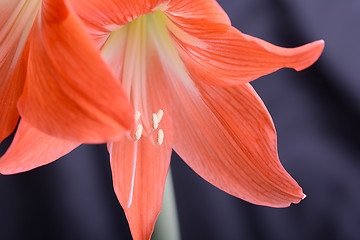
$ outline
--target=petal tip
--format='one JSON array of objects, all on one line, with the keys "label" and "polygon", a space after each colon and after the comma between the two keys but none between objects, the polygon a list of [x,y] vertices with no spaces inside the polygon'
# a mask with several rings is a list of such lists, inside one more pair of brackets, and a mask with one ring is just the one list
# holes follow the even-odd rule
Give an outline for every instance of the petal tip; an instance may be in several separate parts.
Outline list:
[{"label": "petal tip", "polygon": [[296,66],[294,66],[295,71],[300,71],[305,69],[309,67],[315,63],[318,60],[322,53],[324,49],[325,45],[325,41],[321,39],[305,45],[298,48],[299,49],[301,53],[299,53],[303,56],[303,60],[298,60]]},{"label": "petal tip", "polygon": [[320,57],[320,55],[323,51],[325,46],[325,41],[323,39],[319,39],[321,40],[318,40],[312,43],[314,45],[314,49],[316,49],[318,51],[319,55]]},{"label": "petal tip", "polygon": [[319,53],[321,54],[323,52],[325,45],[325,41],[322,39],[315,41],[314,44],[318,49]]},{"label": "petal tip", "polygon": [[302,201],[303,200],[307,197],[307,195],[303,193]]},{"label": "petal tip", "polygon": [[308,196],[302,192],[301,193],[301,194],[297,196],[296,197],[294,201],[293,199],[287,207],[291,205],[291,203],[294,204],[298,204]]}]

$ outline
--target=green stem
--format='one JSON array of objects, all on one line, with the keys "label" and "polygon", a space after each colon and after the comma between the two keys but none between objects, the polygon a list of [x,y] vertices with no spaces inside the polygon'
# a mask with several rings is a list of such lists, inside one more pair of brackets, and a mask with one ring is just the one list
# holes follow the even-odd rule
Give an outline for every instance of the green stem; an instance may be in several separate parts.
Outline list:
[{"label": "green stem", "polygon": [[154,232],[151,239],[154,240],[181,240],[180,234],[176,204],[175,194],[173,184],[172,175],[170,169],[169,171],[165,186],[163,202],[161,213],[160,213],[155,226]]}]

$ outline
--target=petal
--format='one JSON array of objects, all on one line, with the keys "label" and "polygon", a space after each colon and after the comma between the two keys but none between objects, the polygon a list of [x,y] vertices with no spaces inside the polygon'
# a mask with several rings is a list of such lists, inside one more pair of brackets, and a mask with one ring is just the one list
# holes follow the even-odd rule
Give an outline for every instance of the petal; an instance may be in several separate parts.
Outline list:
[{"label": "petal", "polygon": [[[165,182],[170,162],[171,153],[172,151],[171,146],[166,138],[163,146],[157,146],[150,137],[142,137],[137,143],[126,138],[119,142],[108,144],[111,160],[111,165],[113,176],[113,180],[115,192],[125,212],[131,231],[134,240],[150,239],[157,217],[161,210]],[[134,173],[134,161],[136,161],[136,168]]]},{"label": "petal", "polygon": [[228,25],[232,25],[228,16],[218,3],[214,0],[199,0],[195,1],[191,0],[170,0],[168,4],[168,8],[164,11],[168,14],[175,16],[179,16],[183,18],[190,19],[205,20]]},{"label": "petal", "polygon": [[17,107],[17,102],[22,92],[25,80],[26,73],[27,55],[27,51],[24,51],[19,58],[17,63],[15,67],[10,67],[9,61],[5,60],[6,61],[4,65],[0,66],[0,76],[1,80],[0,91],[0,141],[1,142],[13,132],[17,124],[19,119],[19,115]]},{"label": "petal", "polygon": [[[121,31],[118,35],[113,35],[109,40],[102,50],[105,58],[129,94],[136,110],[138,110],[141,114],[137,124],[144,126],[143,135],[137,142],[128,139],[132,137],[125,138],[121,141],[109,145],[109,149],[113,176],[114,188],[118,198],[125,211],[130,227],[132,234],[134,240],[150,239],[156,219],[161,209],[164,186],[170,161],[172,137],[172,124],[171,111],[169,103],[169,95],[164,72],[158,54],[150,42],[146,47],[146,54],[137,55],[136,48],[141,48],[141,41],[136,44],[136,40],[122,35]],[[164,114],[156,130],[152,129],[151,122],[152,113],[156,113],[161,108]],[[165,134],[164,142],[162,146],[157,146],[157,136],[160,130],[161,128]],[[116,51],[111,47],[112,43],[119,43],[119,47]],[[134,163],[136,167],[134,173]],[[124,46],[120,44],[124,42]],[[124,29],[128,34],[127,29]]]},{"label": "petal", "polygon": [[15,129],[19,116],[16,105],[17,101],[20,96],[23,89],[26,71],[26,62],[27,54],[24,50],[29,33],[34,20],[40,7],[40,1],[10,0],[5,1],[0,1],[0,86],[0,142],[10,134]]},{"label": "petal", "polygon": [[99,51],[93,45],[80,22],[73,13],[69,11],[61,0],[55,1],[43,1],[41,16],[35,25],[30,36],[29,59],[26,82],[23,93],[18,104],[20,115],[34,127],[50,135],[77,142],[98,143],[120,139],[127,129],[132,129],[134,115],[132,107],[120,85],[116,81],[111,71],[102,59]]},{"label": "petal", "polygon": [[[125,211],[134,240],[150,239],[156,219],[161,209],[164,186],[170,161],[172,137],[172,115],[169,95],[164,70],[161,64],[159,55],[150,40],[143,53],[138,55],[137,49],[143,46],[141,42],[131,38],[133,34],[130,29],[124,28],[122,32],[112,35],[102,50],[103,55],[130,96],[136,110],[141,113],[137,124],[143,124],[143,135],[138,142],[133,141],[134,133],[118,142],[109,144],[109,150],[111,158],[111,164],[113,175],[114,188],[118,198]],[[159,109],[163,109],[163,115],[157,129],[152,129],[152,114],[157,113]],[[164,141],[161,146],[157,146],[157,138],[161,128],[164,133]],[[113,43],[117,44],[118,50],[112,47]],[[134,172],[134,162],[136,167]]]},{"label": "petal", "polygon": [[318,59],[322,52],[324,47],[324,40],[317,41],[295,48],[284,48],[276,46],[254,37],[242,33],[233,27],[222,24],[217,24],[204,20],[187,19],[175,16],[169,16],[167,25],[169,30],[173,35],[174,42],[176,42],[179,53],[191,75],[209,84],[216,85],[235,85],[249,82],[284,67],[298,70],[302,70],[310,66]]},{"label": "petal", "polygon": [[29,123],[22,119],[19,124],[18,130],[15,135],[14,139],[6,153],[0,158],[0,174],[13,174],[28,171],[52,162],[73,150],[75,148],[79,146],[79,143],[62,140],[45,134],[32,127]]},{"label": "petal", "polygon": [[188,92],[178,84],[174,89],[173,94],[174,115],[179,117],[174,118],[174,149],[191,168],[206,180],[217,187],[230,194],[255,204],[277,207],[283,207],[288,206],[292,203],[298,203],[304,196],[303,191],[285,170],[278,159],[275,130],[270,116],[260,98],[249,84],[233,87],[217,88],[200,84],[198,92]]}]

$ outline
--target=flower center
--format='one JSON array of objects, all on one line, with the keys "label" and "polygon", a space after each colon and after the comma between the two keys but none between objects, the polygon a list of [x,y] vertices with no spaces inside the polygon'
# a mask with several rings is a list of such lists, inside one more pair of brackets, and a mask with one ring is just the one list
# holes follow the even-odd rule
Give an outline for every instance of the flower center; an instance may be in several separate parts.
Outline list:
[{"label": "flower center", "polygon": [[[154,109],[166,109],[166,104],[169,104],[161,94],[168,86],[167,84],[172,84],[175,89],[180,80],[184,86],[190,88],[195,89],[194,85],[182,60],[179,55],[173,36],[183,35],[187,39],[191,38],[183,32],[169,19],[165,13],[160,10],[155,10],[154,12],[140,16],[127,24],[118,28],[110,34],[101,50],[104,58],[123,87],[133,105],[135,110],[141,112],[142,116],[141,121],[142,127],[138,127],[138,133],[146,134],[152,132],[158,123],[154,119]],[[159,131],[158,142],[162,142],[163,136],[162,131]],[[116,29],[115,25],[110,29]]]}]

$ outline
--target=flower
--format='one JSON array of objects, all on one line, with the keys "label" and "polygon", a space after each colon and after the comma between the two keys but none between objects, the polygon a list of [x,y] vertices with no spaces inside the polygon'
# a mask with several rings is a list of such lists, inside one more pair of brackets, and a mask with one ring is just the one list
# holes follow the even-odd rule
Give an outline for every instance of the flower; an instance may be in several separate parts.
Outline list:
[{"label": "flower", "polygon": [[[108,142],[115,193],[124,209],[134,239],[149,239],[161,208],[163,191],[173,148],[191,168],[210,183],[230,194],[255,204],[277,207],[284,207],[298,202],[305,197],[300,187],[285,170],[278,159],[275,128],[266,107],[248,82],[284,67],[302,70],[315,62],[323,51],[324,41],[318,41],[292,49],[282,48],[242,33],[232,27],[226,14],[214,0],[136,0],[132,1],[120,0],[72,0],[71,9],[85,22],[88,33],[101,51],[104,60],[111,69],[115,78],[123,87],[135,110],[135,127],[119,140]],[[67,153],[80,143],[69,141],[70,137],[58,136],[35,125],[31,118],[25,116],[21,122],[12,144],[0,162],[0,173],[7,174],[25,171],[46,164]],[[87,88],[83,91],[97,96],[99,88]],[[40,112],[38,117],[45,113]]]},{"label": "flower", "polygon": [[[16,127],[20,114],[25,120],[38,129],[51,135],[75,141],[97,143],[112,140],[117,140],[133,125],[133,112],[132,107],[121,87],[115,80],[111,71],[101,58],[99,52],[89,38],[81,21],[64,4],[62,0],[1,0],[0,5],[0,79],[1,83],[0,92],[0,141],[7,137]],[[98,89],[94,92],[90,89]]]}]

